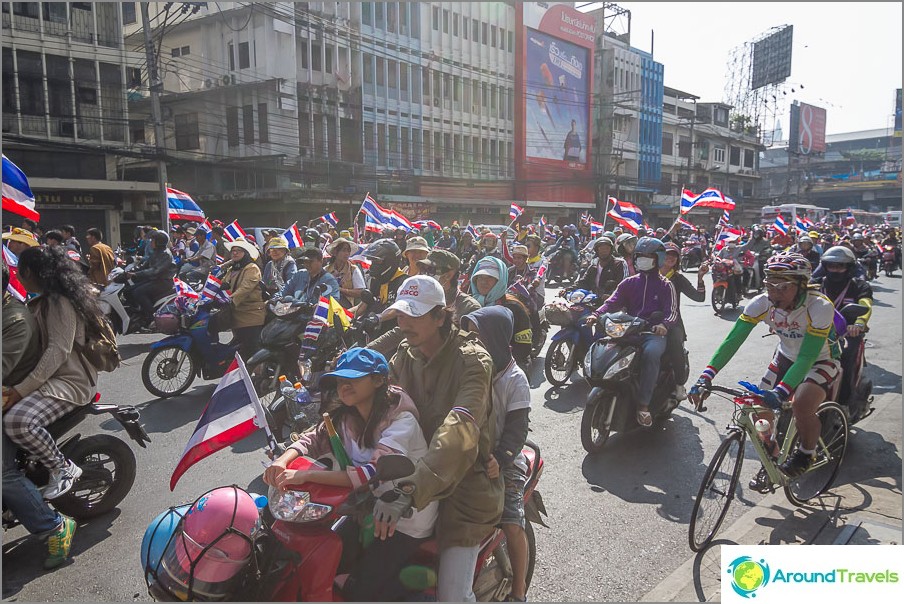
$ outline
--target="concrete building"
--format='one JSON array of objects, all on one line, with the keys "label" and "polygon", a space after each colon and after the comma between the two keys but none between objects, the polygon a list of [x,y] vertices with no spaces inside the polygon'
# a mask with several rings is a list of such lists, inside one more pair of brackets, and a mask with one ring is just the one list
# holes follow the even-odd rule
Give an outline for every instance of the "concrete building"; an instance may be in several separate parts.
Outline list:
[{"label": "concrete building", "polygon": [[[44,228],[54,228],[62,224],[73,224],[81,238],[88,227],[101,227],[109,243],[119,243],[121,214],[135,201],[143,202],[146,192],[157,191],[156,183],[123,177],[121,162],[133,143],[127,123],[129,118],[125,85],[139,65],[139,57],[125,48],[122,33],[123,13],[119,3],[91,2],[2,2],[2,112],[4,153],[27,174]],[[159,207],[153,208],[146,221],[159,224]],[[4,214],[4,224],[18,224],[21,219]]]}]

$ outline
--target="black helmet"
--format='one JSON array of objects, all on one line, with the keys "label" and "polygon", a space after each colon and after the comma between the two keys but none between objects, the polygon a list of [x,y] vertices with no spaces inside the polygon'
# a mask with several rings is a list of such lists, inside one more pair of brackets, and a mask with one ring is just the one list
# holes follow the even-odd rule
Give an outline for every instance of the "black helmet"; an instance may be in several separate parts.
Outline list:
[{"label": "black helmet", "polygon": [[151,235],[151,239],[153,240],[155,248],[158,250],[165,249],[169,242],[169,235],[165,231],[159,230],[155,230]]},{"label": "black helmet", "polygon": [[320,242],[321,233],[315,228],[310,227],[305,230],[303,237],[304,242],[310,242],[316,244]]},{"label": "black helmet", "polygon": [[361,254],[372,262],[368,273],[375,284],[381,285],[389,281],[398,269],[401,258],[401,251],[397,244],[391,239],[385,238],[376,241],[369,245]]}]

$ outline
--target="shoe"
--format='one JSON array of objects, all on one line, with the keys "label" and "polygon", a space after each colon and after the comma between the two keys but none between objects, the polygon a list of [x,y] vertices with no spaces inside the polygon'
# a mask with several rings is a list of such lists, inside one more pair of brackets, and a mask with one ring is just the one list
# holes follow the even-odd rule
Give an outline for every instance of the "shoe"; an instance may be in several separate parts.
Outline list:
[{"label": "shoe", "polygon": [[808,470],[813,463],[814,457],[812,454],[805,453],[797,449],[778,467],[784,474],[790,478],[796,478]]},{"label": "shoe", "polygon": [[73,486],[82,473],[82,469],[76,465],[70,460],[67,467],[65,468],[51,470],[48,483],[43,492],[44,499],[51,500],[57,498],[68,492]]},{"label": "shoe", "polygon": [[647,411],[638,411],[636,418],[637,422],[640,426],[644,428],[648,428],[652,427],[653,422],[651,414]]},{"label": "shoe", "polygon": [[772,486],[768,475],[764,466],[761,466],[757,473],[749,482],[749,488],[760,493],[766,493],[770,491]]},{"label": "shoe", "polygon": [[48,555],[44,563],[43,567],[48,570],[56,568],[65,562],[69,556],[73,538],[77,525],[75,520],[64,515],[60,527],[47,539]]},{"label": "shoe", "polygon": [[672,392],[672,396],[676,401],[680,402],[687,399],[687,391],[684,385],[676,385]]}]

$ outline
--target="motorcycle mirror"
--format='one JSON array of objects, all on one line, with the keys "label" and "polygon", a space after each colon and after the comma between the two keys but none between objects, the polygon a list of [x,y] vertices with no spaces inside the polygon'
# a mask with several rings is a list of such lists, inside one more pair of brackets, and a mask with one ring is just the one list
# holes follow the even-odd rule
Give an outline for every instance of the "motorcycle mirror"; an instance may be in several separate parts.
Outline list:
[{"label": "motorcycle mirror", "polygon": [[415,469],[414,463],[405,455],[395,454],[381,456],[377,461],[377,469],[376,478],[381,481],[385,481],[394,480],[406,477],[414,473]]}]

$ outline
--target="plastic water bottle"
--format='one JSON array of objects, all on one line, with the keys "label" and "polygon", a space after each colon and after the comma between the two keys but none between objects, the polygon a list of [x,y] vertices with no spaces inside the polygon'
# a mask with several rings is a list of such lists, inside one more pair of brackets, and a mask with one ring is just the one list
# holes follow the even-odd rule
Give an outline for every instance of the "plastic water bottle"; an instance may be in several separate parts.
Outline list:
[{"label": "plastic water bottle", "polygon": [[300,382],[296,382],[294,385],[294,397],[296,405],[296,409],[307,417],[309,421],[314,421],[313,416],[315,413],[315,409],[313,409],[312,398],[307,388]]},{"label": "plastic water bottle", "polygon": [[263,511],[268,505],[268,500],[267,496],[252,492],[248,492],[253,500],[258,510],[258,518],[255,523],[252,533],[252,536],[256,535],[263,528]]},{"label": "plastic water bottle", "polygon": [[279,390],[284,397],[294,399],[296,395],[295,389],[289,381],[285,375],[279,375],[279,384],[278,386]]},{"label": "plastic water bottle", "polygon": [[757,419],[754,425],[757,433],[760,439],[769,451],[770,448],[773,434],[772,426],[768,419],[760,418],[762,419]]}]

